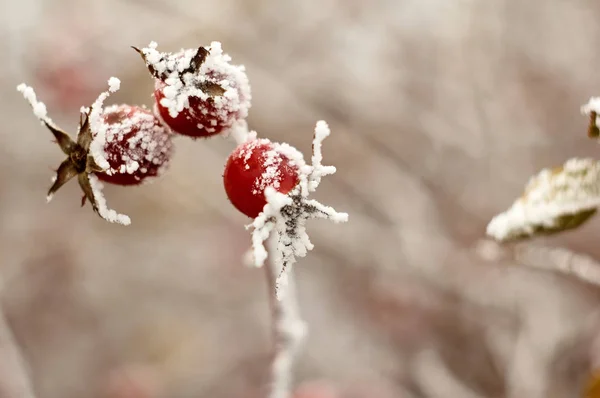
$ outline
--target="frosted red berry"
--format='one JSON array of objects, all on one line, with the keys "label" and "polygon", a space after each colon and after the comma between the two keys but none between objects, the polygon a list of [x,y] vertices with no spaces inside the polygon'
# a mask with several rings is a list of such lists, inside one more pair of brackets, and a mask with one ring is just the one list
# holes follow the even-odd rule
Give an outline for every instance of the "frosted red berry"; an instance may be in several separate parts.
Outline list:
[{"label": "frosted red berry", "polygon": [[117,78],[110,78],[109,83],[109,91],[102,93],[91,107],[81,110],[78,132],[75,141],[46,115],[46,106],[38,101],[32,88],[22,84],[17,87],[33,107],[34,113],[53,134],[56,142],[66,157],[57,169],[47,196],[49,202],[58,190],[71,179],[76,178],[83,192],[82,206],[89,200],[94,211],[107,221],[129,224],[131,219],[107,208],[98,179],[114,184],[125,185],[136,185],[151,177],[156,177],[167,167],[172,151],[171,130],[162,125],[152,112],[144,108],[128,105],[114,105],[102,109],[103,102],[110,93],[117,90],[120,83]]},{"label": "frosted red berry", "polygon": [[281,150],[279,144],[273,143],[267,139],[255,139],[239,145],[230,155],[225,166],[224,176],[224,185],[227,196],[231,202],[237,209],[248,217],[255,218],[262,212],[266,204],[265,189],[270,186],[280,193],[286,194],[293,190],[299,181],[299,168]]},{"label": "frosted red berry", "polygon": [[184,50],[176,53],[159,53],[154,46],[137,51],[141,54],[151,73],[156,79],[154,92],[156,112],[174,132],[196,138],[216,135],[230,128],[236,121],[247,117],[251,96],[248,80],[243,66],[232,65],[230,57],[222,52],[220,43],[214,41],[210,47]]},{"label": "frosted red berry", "polygon": [[113,105],[104,109],[101,118],[106,127],[105,135],[106,142],[104,146],[105,157],[110,167],[102,172],[96,173],[99,179],[109,183],[121,185],[137,185],[152,177],[157,177],[168,166],[172,151],[171,132],[147,109],[136,106],[124,105]]}]

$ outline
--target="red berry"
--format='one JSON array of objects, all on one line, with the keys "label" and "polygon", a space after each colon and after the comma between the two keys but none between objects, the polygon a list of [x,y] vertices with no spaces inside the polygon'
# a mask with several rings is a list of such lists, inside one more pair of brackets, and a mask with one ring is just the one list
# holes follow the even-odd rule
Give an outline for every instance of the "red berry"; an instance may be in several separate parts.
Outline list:
[{"label": "red berry", "polygon": [[283,194],[289,193],[299,182],[299,171],[297,166],[286,156],[281,152],[279,144],[273,143],[267,139],[259,139],[246,142],[238,146],[230,155],[227,161],[224,173],[224,183],[226,194],[233,205],[241,212],[249,217],[254,218],[260,214],[266,204],[265,189],[271,187]]},{"label": "red berry", "polygon": [[177,53],[160,53],[152,46],[139,51],[156,81],[154,94],[156,102],[156,112],[173,131],[180,134],[198,138],[216,135],[231,127],[236,121],[247,117],[251,97],[249,85],[244,67],[230,64],[231,57],[222,53],[220,43],[214,41],[208,49],[204,48],[182,50]]},{"label": "red berry", "polygon": [[109,183],[121,185],[136,185],[142,183],[146,178],[159,176],[162,170],[168,166],[172,150],[171,134],[168,128],[163,126],[151,111],[137,106],[123,105],[114,105],[103,109],[102,120],[106,125],[106,142],[104,146],[105,157],[111,168],[102,172],[96,173],[99,179]]}]

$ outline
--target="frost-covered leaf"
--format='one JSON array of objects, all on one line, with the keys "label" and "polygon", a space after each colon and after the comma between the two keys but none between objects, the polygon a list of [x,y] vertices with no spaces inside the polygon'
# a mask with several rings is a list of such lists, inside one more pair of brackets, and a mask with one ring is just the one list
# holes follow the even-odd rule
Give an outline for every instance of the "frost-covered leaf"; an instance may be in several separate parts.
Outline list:
[{"label": "frost-covered leaf", "polygon": [[571,159],[562,166],[551,170],[545,169],[531,179],[527,186],[524,194],[506,211],[493,218],[487,228],[487,235],[501,241],[506,241],[556,233],[575,228],[581,225],[593,216],[600,205],[600,162],[593,159]]}]

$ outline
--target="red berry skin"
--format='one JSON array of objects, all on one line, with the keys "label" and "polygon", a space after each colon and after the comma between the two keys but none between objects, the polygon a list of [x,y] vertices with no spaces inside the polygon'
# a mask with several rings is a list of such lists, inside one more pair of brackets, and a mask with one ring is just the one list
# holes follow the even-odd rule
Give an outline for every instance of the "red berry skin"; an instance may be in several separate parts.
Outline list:
[{"label": "red berry skin", "polygon": [[237,147],[230,155],[225,166],[224,177],[224,185],[227,196],[233,205],[242,213],[251,218],[255,218],[262,212],[266,202],[264,192],[267,187],[272,187],[281,193],[288,194],[299,182],[298,167],[291,162],[289,158],[277,150],[277,145],[266,139],[259,139],[246,142]]},{"label": "red berry skin", "polygon": [[174,119],[169,113],[169,109],[161,104],[161,100],[165,98],[163,89],[166,85],[158,80],[154,94],[159,114],[163,121],[175,132],[182,135],[198,138],[203,137],[208,137],[220,134],[223,130],[230,127],[236,119],[235,113],[227,111],[218,112],[211,99],[204,100],[197,97],[189,97],[189,106],[185,107]]},{"label": "red berry skin", "polygon": [[96,174],[100,180],[117,185],[138,185],[150,178],[159,176],[168,165],[172,152],[172,135],[168,128],[162,125],[150,110],[136,106],[124,105],[114,105],[104,109],[102,116],[103,122],[107,124],[106,141],[104,148],[106,159],[110,166],[109,170]]},{"label": "red berry skin", "polygon": [[[217,95],[218,99],[209,98],[203,99],[196,96],[190,96],[188,99],[188,105],[174,117],[170,116],[169,109],[162,101],[165,97],[164,90],[167,85],[163,82],[157,79],[156,81],[154,94],[159,115],[166,124],[176,133],[195,138],[216,136],[232,126],[236,120],[246,117],[247,109],[236,109],[229,106],[228,102],[230,99],[221,95]],[[239,100],[235,98],[235,102],[243,103],[245,100],[243,90],[236,89]],[[226,79],[213,73],[208,74],[211,80],[217,81]],[[222,101],[223,105],[217,107],[215,101]]]}]

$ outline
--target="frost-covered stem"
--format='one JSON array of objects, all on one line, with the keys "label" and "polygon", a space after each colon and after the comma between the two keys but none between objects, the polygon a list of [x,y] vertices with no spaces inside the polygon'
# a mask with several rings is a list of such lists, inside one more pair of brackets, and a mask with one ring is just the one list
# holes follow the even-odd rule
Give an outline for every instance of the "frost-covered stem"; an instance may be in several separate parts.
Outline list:
[{"label": "frost-covered stem", "polygon": [[35,398],[34,391],[26,368],[26,364],[23,358],[9,326],[6,321],[4,314],[0,310],[0,396],[8,398]]},{"label": "frost-covered stem", "polygon": [[524,245],[515,249],[515,259],[519,262],[527,266],[555,271],[574,276],[584,281],[600,287],[600,263],[588,256],[576,253],[564,248],[553,248],[540,246]]},{"label": "frost-covered stem", "polygon": [[271,374],[268,398],[287,398],[291,397],[294,361],[306,334],[306,325],[300,316],[296,293],[293,270],[289,270],[286,294],[280,299],[276,299],[276,281],[282,267],[276,248],[277,244],[277,237],[274,233],[268,240],[269,257],[265,263],[265,267],[272,318],[273,356],[271,366]]},{"label": "frost-covered stem", "polygon": [[257,134],[256,131],[250,131],[247,122],[244,120],[239,120],[231,127],[227,133],[230,138],[232,138],[236,145],[240,145],[246,142],[257,138]]}]

